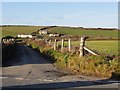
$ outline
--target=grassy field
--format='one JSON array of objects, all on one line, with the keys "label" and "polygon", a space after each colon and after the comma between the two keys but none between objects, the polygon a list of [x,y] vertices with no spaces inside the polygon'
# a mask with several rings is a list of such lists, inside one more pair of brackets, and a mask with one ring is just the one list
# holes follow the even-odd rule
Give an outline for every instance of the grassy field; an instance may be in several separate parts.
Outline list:
[{"label": "grassy field", "polygon": [[100,36],[103,37],[107,37],[118,38],[118,30],[84,30],[79,28],[75,28],[61,27],[55,27],[57,28],[53,28],[49,30],[49,32],[54,33],[66,34],[76,36],[92,36],[96,37]]},{"label": "grassy field", "polygon": [[[87,47],[92,50],[96,51],[101,54],[115,55],[118,55],[118,51],[119,49],[120,51],[120,47],[118,50],[118,42],[117,40],[107,40],[109,41],[105,40],[100,40],[102,41],[86,41],[86,47]],[[79,46],[80,44],[80,42],[76,41],[71,41],[71,46]],[[65,42],[64,45],[67,46],[68,46],[68,42]],[[62,42],[58,42],[59,46],[61,43]]]},{"label": "grassy field", "polygon": [[[54,28],[50,28],[49,31],[51,33],[55,33],[66,34],[76,36],[86,36],[101,37],[109,37],[107,38],[112,37],[112,39],[117,39],[118,37],[118,31],[116,30],[86,30],[79,28],[62,27],[56,27]],[[0,33],[1,34],[2,32],[2,37],[5,36],[9,35],[11,36],[15,36],[20,33],[21,34],[23,33],[28,34],[32,32],[37,31],[37,30],[42,28],[45,26],[11,26],[7,27],[0,27],[0,31],[3,31],[1,32]]]},{"label": "grassy field", "polygon": [[35,31],[37,31],[37,30],[42,28],[44,26],[12,26],[8,27],[1,27],[3,28],[0,27],[2,31],[2,37],[10,35],[8,36],[18,36],[16,35],[20,33],[21,34],[26,33],[24,34],[29,34]]},{"label": "grassy field", "polygon": [[[96,50],[101,53],[113,54],[118,55],[118,41],[87,41],[86,44],[86,46],[93,50]],[[119,48],[119,50],[120,50],[120,49]]]}]

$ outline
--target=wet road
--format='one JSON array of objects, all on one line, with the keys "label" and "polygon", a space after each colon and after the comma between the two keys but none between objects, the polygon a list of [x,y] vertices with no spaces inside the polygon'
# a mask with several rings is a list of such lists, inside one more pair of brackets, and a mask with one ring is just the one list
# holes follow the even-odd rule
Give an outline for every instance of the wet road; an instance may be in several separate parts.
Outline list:
[{"label": "wet road", "polygon": [[87,76],[75,75],[69,74],[66,72],[59,71],[58,69],[54,67],[54,65],[40,55],[35,51],[28,47],[27,46],[19,45],[17,48],[17,52],[15,53],[14,58],[13,58],[7,63],[5,67],[2,68],[2,66],[0,69],[2,69],[2,74],[0,77],[1,80],[2,78],[2,87],[16,87],[39,88],[118,88],[118,81],[115,81],[107,79],[107,80],[102,78],[88,77]]}]

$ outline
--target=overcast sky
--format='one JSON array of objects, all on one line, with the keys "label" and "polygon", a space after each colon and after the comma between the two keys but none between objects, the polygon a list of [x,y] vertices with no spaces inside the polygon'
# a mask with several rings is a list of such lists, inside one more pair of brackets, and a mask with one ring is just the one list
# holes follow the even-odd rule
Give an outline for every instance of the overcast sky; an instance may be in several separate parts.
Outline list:
[{"label": "overcast sky", "polygon": [[102,27],[117,28],[118,26],[118,3],[116,2],[78,2],[74,3],[74,2],[37,2],[3,2],[2,5],[2,24],[13,24],[38,25],[44,26],[47,25],[59,25],[70,26],[89,27]]}]

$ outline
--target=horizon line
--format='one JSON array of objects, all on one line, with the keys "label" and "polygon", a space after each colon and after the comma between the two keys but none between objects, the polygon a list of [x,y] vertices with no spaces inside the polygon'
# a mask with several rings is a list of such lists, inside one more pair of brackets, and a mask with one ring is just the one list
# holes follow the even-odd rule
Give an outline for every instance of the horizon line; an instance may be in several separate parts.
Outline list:
[{"label": "horizon line", "polygon": [[65,27],[69,27],[82,28],[97,28],[110,29],[120,29],[117,27],[89,27],[77,26],[64,25],[36,25],[24,24],[0,24],[0,26],[52,26]]}]

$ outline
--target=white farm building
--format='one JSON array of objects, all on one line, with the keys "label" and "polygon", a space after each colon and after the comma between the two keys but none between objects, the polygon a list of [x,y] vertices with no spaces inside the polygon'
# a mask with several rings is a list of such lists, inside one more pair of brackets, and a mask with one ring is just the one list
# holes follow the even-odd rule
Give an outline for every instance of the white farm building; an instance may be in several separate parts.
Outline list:
[{"label": "white farm building", "polygon": [[46,31],[48,30],[39,30],[39,34],[42,34],[40,35],[44,34],[43,35],[49,33]]},{"label": "white farm building", "polygon": [[24,38],[32,38],[32,35],[26,35],[22,34],[21,36],[19,33],[17,37]]}]

